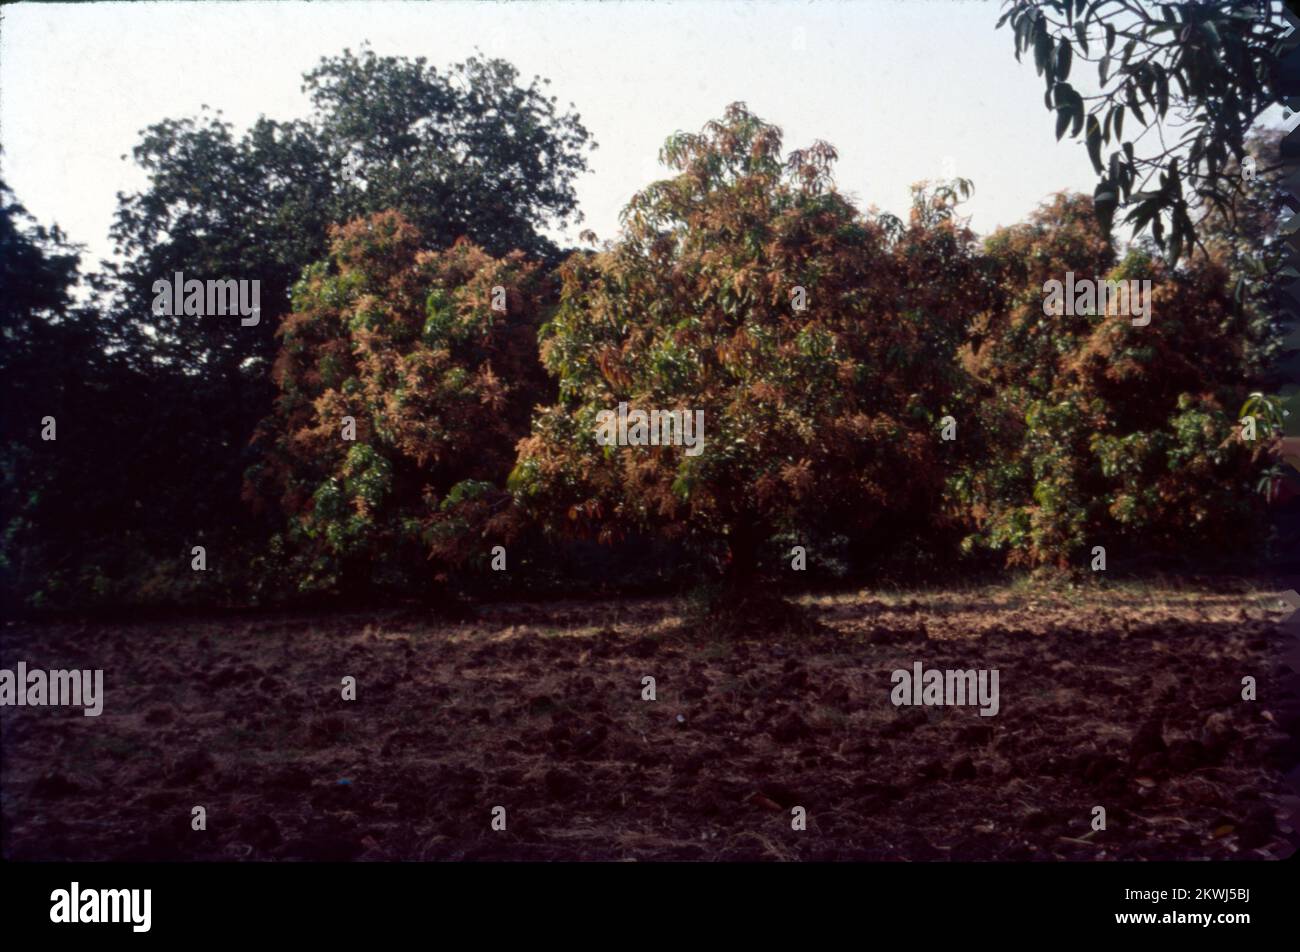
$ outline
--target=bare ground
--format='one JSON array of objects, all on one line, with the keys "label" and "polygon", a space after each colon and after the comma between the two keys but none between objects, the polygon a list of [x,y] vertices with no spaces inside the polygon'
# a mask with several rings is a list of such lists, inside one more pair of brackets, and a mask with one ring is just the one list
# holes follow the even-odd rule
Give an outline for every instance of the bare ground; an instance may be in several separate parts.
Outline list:
[{"label": "bare ground", "polygon": [[[1055,592],[1021,587],[916,593],[861,593],[801,599],[823,628],[813,635],[769,630],[761,618],[737,638],[686,621],[684,603],[666,599],[494,605],[456,624],[406,609],[366,614],[304,614],[119,624],[5,625],[0,636],[0,667],[104,668],[106,702],[102,717],[56,707],[0,708],[0,846],[6,859],[151,860],[428,860],[493,859],[952,860],[1280,858],[1295,848],[1279,778],[1295,754],[1300,699],[1281,682],[1273,659],[1287,636],[1275,623],[1286,613],[1275,593],[1240,584],[1235,591],[1128,587]],[[975,707],[894,707],[889,673],[917,661],[927,668],[998,668],[1000,713],[982,718]],[[1244,676],[1258,679],[1258,701],[1241,700]],[[342,677],[357,678],[357,700],[342,700]],[[191,829],[193,806],[206,807],[207,830]],[[491,830],[491,810],[505,806],[507,830]],[[794,806],[807,810],[807,831],[790,828]],[[1093,807],[1106,808],[1107,829],[1092,831]],[[656,701],[641,699],[645,676],[656,678]]]}]

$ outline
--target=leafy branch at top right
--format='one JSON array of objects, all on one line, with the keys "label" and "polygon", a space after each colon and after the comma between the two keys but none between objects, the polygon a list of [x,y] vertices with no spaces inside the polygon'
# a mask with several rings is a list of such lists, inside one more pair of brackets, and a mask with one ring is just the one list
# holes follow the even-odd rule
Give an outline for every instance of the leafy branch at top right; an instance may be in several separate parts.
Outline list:
[{"label": "leafy branch at top right", "polygon": [[[1172,263],[1201,242],[1197,229],[1208,214],[1233,215],[1234,195],[1244,187],[1239,169],[1246,154],[1246,139],[1259,115],[1278,100],[1276,88],[1281,66],[1276,47],[1289,28],[1275,5],[1254,0],[1228,0],[1151,4],[1129,0],[1007,0],[997,28],[1007,26],[1014,34],[1017,60],[1029,53],[1045,83],[1045,105],[1056,114],[1056,136],[1082,137],[1099,180],[1094,192],[1094,209],[1104,229],[1109,233],[1117,209],[1122,207],[1135,236],[1147,230]],[[1078,91],[1069,79],[1082,62],[1097,68],[1096,90]]]}]

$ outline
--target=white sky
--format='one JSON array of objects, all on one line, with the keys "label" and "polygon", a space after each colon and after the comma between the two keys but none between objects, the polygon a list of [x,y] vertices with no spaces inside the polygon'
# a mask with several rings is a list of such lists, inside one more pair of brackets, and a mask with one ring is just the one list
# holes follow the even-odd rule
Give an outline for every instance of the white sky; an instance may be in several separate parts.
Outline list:
[{"label": "white sky", "polygon": [[977,189],[967,209],[978,232],[1020,220],[1051,192],[1068,187],[1091,192],[1095,179],[1080,144],[1056,141],[1031,58],[1018,65],[1008,29],[993,29],[1002,5],[992,0],[891,0],[708,2],[489,2],[433,3],[361,2],[22,4],[0,8],[0,170],[19,200],[45,225],[56,222],[96,260],[111,253],[108,232],[119,192],[139,189],[145,180],[128,157],[144,126],[164,118],[192,115],[207,103],[243,129],[261,114],[280,120],[304,116],[308,105],[299,80],[322,57],[369,40],[376,53],[427,57],[433,65],[450,64],[475,52],[507,58],[526,76],[547,76],[561,106],[571,101],[599,145],[576,189],[587,222],[561,235],[574,244],[580,227],[592,227],[602,240],[616,236],[618,212],[634,191],[657,176],[657,149],[674,130],[697,130],[736,99],[784,129],[787,150],[824,138],[840,151],[836,180],[861,204],[905,214],[911,181],[942,176],[945,156]]}]

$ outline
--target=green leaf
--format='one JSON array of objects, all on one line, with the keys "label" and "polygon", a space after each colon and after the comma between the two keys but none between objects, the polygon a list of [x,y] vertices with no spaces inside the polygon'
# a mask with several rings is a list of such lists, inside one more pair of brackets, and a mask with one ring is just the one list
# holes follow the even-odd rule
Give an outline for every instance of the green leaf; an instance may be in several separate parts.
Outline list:
[{"label": "green leaf", "polygon": [[1038,75],[1050,74],[1052,55],[1052,47],[1051,40],[1041,22],[1035,24],[1034,47],[1035,64]]},{"label": "green leaf", "polygon": [[1068,41],[1063,36],[1059,42],[1055,56],[1056,77],[1060,80],[1064,80],[1068,79],[1069,74],[1072,62],[1072,49]]},{"label": "green leaf", "polygon": [[1142,202],[1127,214],[1125,221],[1133,225],[1133,234],[1139,234],[1160,208],[1160,201],[1158,195]]},{"label": "green leaf", "polygon": [[1089,156],[1094,166],[1095,171],[1099,174],[1104,170],[1101,157],[1102,131],[1101,126],[1095,115],[1088,115],[1086,122],[1086,145]]},{"label": "green leaf", "polygon": [[1070,95],[1072,102],[1072,116],[1073,120],[1071,132],[1071,137],[1077,137],[1083,128],[1085,113],[1085,108],[1081,95],[1076,91],[1071,88]]},{"label": "green leaf", "polygon": [[1109,181],[1104,180],[1094,189],[1094,210],[1105,234],[1110,235],[1114,214],[1118,206],[1118,196],[1114,185]]},{"label": "green leaf", "polygon": [[1141,124],[1145,126],[1146,122],[1144,115],[1139,104],[1135,83],[1129,82],[1126,87],[1126,101],[1129,108]]},{"label": "green leaf", "polygon": [[1136,46],[1136,39],[1130,39],[1125,45],[1122,56],[1122,66],[1127,67]]},{"label": "green leaf", "polygon": [[1016,44],[1016,61],[1020,62],[1022,52],[1028,48],[1032,26],[1032,22],[1028,16],[1020,16],[1015,20]]},{"label": "green leaf", "polygon": [[1060,141],[1071,120],[1072,112],[1072,108],[1070,104],[1066,103],[1057,106],[1056,131],[1056,140]]}]

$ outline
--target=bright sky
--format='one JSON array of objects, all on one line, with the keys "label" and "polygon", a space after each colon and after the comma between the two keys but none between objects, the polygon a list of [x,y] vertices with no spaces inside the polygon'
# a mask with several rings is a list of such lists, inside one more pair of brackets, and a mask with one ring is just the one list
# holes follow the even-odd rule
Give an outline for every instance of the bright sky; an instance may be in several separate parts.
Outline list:
[{"label": "bright sky", "polygon": [[111,253],[108,235],[118,191],[136,191],[145,181],[128,157],[141,129],[159,119],[196,114],[203,103],[222,110],[241,130],[262,114],[278,120],[304,116],[308,106],[299,78],[323,56],[369,41],[378,54],[423,55],[434,65],[456,62],[478,50],[513,61],[523,76],[547,76],[561,105],[572,101],[599,146],[577,188],[586,223],[560,234],[571,242],[587,226],[604,239],[616,236],[618,212],[635,190],[658,176],[654,156],[674,130],[697,130],[736,99],[784,129],[787,150],[824,138],[839,150],[838,183],[861,203],[904,214],[912,181],[943,176],[948,157],[954,173],[974,180],[976,192],[966,209],[980,233],[1021,219],[1051,192],[1064,188],[1093,189],[1093,173],[1081,144],[1056,141],[1032,61],[1016,63],[1010,33],[993,28],[1002,6],[994,0],[916,0],[636,2],[494,2],[347,2],[22,4],[0,8],[0,171],[19,199],[43,224],[57,223],[96,260]]}]

